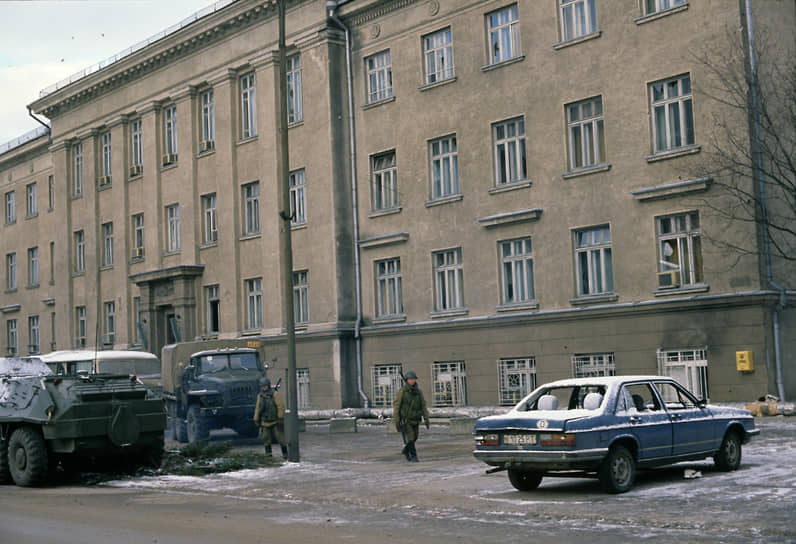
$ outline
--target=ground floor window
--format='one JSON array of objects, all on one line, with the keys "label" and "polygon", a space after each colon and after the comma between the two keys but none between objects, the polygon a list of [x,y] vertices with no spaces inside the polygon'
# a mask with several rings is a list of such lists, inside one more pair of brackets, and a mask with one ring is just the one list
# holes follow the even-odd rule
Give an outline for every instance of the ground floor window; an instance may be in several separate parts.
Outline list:
[{"label": "ground floor window", "polygon": [[297,402],[299,410],[307,410],[311,408],[310,397],[310,371],[306,368],[301,369],[297,369]]},{"label": "ground floor window", "polygon": [[577,378],[588,377],[613,376],[616,375],[615,361],[613,353],[595,353],[591,354],[577,354],[572,357],[573,377]]},{"label": "ground floor window", "polygon": [[373,394],[373,405],[379,407],[391,407],[394,400],[396,391],[402,387],[402,379],[401,375],[402,369],[402,364],[383,364],[374,366],[371,371]]},{"label": "ground floor window", "polygon": [[449,361],[447,362],[437,362],[433,363],[432,371],[433,391],[433,406],[461,406],[466,405],[466,380],[465,365],[464,361]]},{"label": "ground floor window", "polygon": [[669,350],[658,349],[657,353],[658,369],[659,374],[673,378],[679,382],[699,399],[709,400],[708,381],[708,371],[707,348]]},{"label": "ground floor window", "polygon": [[510,359],[502,359],[498,361],[499,387],[499,401],[501,405],[514,405],[530,392],[536,387],[536,379],[535,358],[529,357],[530,358]]}]

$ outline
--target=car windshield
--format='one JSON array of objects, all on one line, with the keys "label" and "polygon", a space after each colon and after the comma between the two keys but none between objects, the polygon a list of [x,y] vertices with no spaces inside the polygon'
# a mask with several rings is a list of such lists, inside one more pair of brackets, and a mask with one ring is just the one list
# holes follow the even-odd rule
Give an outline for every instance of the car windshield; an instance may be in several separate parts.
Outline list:
[{"label": "car windshield", "polygon": [[200,358],[200,363],[201,373],[214,373],[225,369],[242,370],[257,370],[257,356],[253,353],[236,353],[235,354],[205,355]]},{"label": "car windshield", "polygon": [[585,409],[590,410],[596,410],[602,405],[605,394],[605,385],[585,385],[554,387],[546,388],[532,396],[518,406],[518,410],[523,411],[543,410],[544,411]]}]

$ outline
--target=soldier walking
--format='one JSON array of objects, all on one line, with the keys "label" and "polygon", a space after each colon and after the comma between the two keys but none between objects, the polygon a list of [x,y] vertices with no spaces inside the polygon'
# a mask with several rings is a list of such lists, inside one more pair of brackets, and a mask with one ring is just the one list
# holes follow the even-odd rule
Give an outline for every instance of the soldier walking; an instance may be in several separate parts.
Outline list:
[{"label": "soldier walking", "polygon": [[278,392],[271,388],[271,382],[269,378],[265,377],[260,380],[261,391],[257,399],[253,421],[262,428],[263,437],[265,448],[265,453],[268,457],[272,455],[272,449],[271,445],[275,441],[280,444],[283,458],[287,460],[287,447],[284,435],[284,421],[285,405]]},{"label": "soldier walking", "polygon": [[393,408],[393,415],[397,430],[402,433],[405,445],[402,451],[409,462],[418,462],[417,453],[415,447],[415,442],[418,438],[421,419],[425,421],[426,428],[429,429],[429,413],[422,392],[417,385],[417,374],[411,370],[406,373],[404,386],[396,393]]}]

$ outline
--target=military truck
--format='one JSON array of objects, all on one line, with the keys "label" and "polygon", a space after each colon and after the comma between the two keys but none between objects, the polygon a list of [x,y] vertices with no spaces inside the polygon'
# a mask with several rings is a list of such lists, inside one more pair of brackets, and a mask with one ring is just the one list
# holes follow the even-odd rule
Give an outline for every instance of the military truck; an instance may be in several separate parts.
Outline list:
[{"label": "military truck", "polygon": [[62,461],[67,467],[76,461],[112,460],[115,466],[161,466],[166,418],[163,400],[154,397],[136,377],[125,374],[100,374],[88,372],[75,375],[55,375],[41,359],[34,357],[20,358],[0,358],[0,485],[12,481],[21,486],[41,485],[48,481],[52,469]]},{"label": "military truck", "polygon": [[208,439],[211,429],[231,428],[244,437],[256,437],[260,429],[253,423],[253,415],[259,390],[259,379],[265,375],[267,366],[263,362],[260,342],[249,340],[213,340],[207,341],[188,342],[164,346],[161,355],[161,369],[162,392],[168,415],[172,439],[191,443]]}]

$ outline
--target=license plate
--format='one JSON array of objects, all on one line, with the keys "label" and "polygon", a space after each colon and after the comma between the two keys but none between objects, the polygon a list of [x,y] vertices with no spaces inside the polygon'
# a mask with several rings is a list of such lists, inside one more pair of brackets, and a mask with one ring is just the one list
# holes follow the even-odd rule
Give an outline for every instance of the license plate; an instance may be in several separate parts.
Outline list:
[{"label": "license plate", "polygon": [[509,435],[504,435],[503,440],[504,444],[513,445],[535,445],[537,442],[537,438],[536,434],[507,434]]}]

